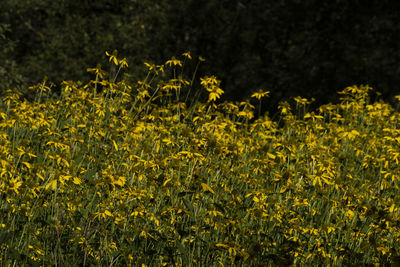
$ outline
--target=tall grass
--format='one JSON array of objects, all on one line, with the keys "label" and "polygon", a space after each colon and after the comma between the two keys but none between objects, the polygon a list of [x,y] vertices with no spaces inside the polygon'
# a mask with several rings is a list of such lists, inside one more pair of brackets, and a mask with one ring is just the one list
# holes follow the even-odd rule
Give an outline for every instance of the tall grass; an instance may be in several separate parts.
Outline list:
[{"label": "tall grass", "polygon": [[[87,70],[94,73],[94,79],[87,84],[71,81],[63,81],[61,93],[53,93],[51,84],[44,82],[31,88],[37,97],[29,102],[19,91],[8,90],[0,108],[0,259],[3,266],[92,266],[156,266],[305,265],[351,265],[400,263],[399,168],[400,145],[399,112],[384,102],[370,102],[368,86],[352,86],[342,90],[341,103],[324,105],[313,111],[308,111],[309,100],[300,97],[280,104],[280,124],[265,114],[253,119],[268,91],[254,92],[252,100],[236,103],[219,101],[223,92],[214,76],[200,78],[200,83],[209,99],[202,103],[185,104],[186,93],[198,79],[185,79],[183,60],[174,58],[161,65],[146,64],[149,70],[147,78],[134,84],[118,79],[117,75],[128,63],[107,52],[114,71],[107,74],[100,66]],[[184,60],[191,61],[191,54],[184,53]]]}]

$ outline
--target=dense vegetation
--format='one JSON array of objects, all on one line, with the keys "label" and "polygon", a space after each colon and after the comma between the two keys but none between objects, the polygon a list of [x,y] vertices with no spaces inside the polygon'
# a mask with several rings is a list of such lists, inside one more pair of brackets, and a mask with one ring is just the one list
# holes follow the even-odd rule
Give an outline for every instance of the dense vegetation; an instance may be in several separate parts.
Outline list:
[{"label": "dense vegetation", "polygon": [[[270,92],[263,90],[253,92],[251,101],[222,102],[220,82],[213,76],[194,78],[183,69],[193,60],[188,52],[180,59],[174,58],[161,65],[146,64],[149,73],[145,79],[132,83],[120,78],[120,72],[127,67],[127,61],[107,52],[112,71],[106,73],[100,66],[86,70],[94,77],[88,83],[65,81],[61,83],[59,92],[53,92],[54,85],[46,81],[29,88],[32,93],[25,96],[17,90],[8,90],[0,105],[0,259],[2,265],[113,266],[179,265],[226,266],[242,264],[256,266],[293,264],[353,266],[399,263],[400,218],[399,111],[383,101],[370,101],[368,86],[350,86],[340,92],[341,103],[324,105],[313,111],[308,110],[311,101],[300,97],[293,98],[294,106],[285,101],[279,104],[280,116],[275,122],[266,114],[253,118]],[[186,104],[188,93],[195,84],[201,86],[207,97],[206,101]]]}]

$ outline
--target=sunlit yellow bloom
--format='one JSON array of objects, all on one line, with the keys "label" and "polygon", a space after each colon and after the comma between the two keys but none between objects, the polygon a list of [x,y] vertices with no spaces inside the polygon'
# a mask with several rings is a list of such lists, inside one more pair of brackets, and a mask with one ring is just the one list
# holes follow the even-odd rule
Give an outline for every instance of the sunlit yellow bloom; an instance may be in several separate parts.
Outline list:
[{"label": "sunlit yellow bloom", "polygon": [[119,63],[116,57],[117,53],[117,50],[113,50],[115,51],[111,54],[109,54],[106,50],[105,54],[109,57],[109,62],[114,61],[112,62],[116,65],[120,64]]},{"label": "sunlit yellow bloom", "polygon": [[127,60],[128,59],[124,58],[120,60],[119,59],[119,63],[121,68],[128,67],[129,66],[127,62]]},{"label": "sunlit yellow bloom", "polygon": [[260,89],[259,90],[259,91],[252,94],[251,97],[253,98],[257,98],[255,99],[259,100],[264,97],[269,95],[270,92],[268,91],[264,91]]},{"label": "sunlit yellow bloom", "polygon": [[182,67],[182,62],[174,57],[173,57],[165,63],[165,65],[169,65],[171,68],[172,64],[174,66],[178,66]]}]

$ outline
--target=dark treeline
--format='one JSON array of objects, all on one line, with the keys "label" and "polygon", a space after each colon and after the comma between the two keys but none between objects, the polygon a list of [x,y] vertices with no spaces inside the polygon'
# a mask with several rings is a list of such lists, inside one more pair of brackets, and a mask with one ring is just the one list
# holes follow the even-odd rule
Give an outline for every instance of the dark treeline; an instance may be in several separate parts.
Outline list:
[{"label": "dark treeline", "polygon": [[318,105],[337,100],[336,92],[350,85],[368,84],[383,93],[383,99],[390,101],[395,94],[400,83],[400,55],[399,51],[400,21],[400,2],[385,0],[376,1],[346,0],[327,1],[307,0],[272,1],[266,0],[223,0],[219,1],[203,0],[85,0],[79,1],[57,0],[2,0],[0,4],[0,85],[2,90],[8,87],[23,86],[39,82],[46,76],[55,83],[65,80],[79,80],[86,81],[91,78],[85,69],[106,62],[104,52],[118,49],[120,57],[127,57],[131,76],[140,78],[144,70],[143,61],[159,64],[173,56],[189,51],[195,56],[202,56],[208,60],[200,66],[199,75],[215,74],[222,82],[222,88],[226,91],[225,98],[231,100],[242,100],[260,88],[271,91],[270,105],[264,109],[272,111],[279,101],[295,96],[315,97]]}]

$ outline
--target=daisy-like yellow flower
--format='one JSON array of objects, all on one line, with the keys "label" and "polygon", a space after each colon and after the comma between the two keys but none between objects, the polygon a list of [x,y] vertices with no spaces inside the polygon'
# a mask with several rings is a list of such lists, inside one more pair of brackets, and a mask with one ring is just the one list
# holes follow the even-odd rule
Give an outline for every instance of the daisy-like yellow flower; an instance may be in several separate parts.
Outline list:
[{"label": "daisy-like yellow flower", "polygon": [[106,51],[105,53],[109,58],[109,62],[113,61],[114,64],[117,65],[119,64],[117,57],[116,59],[117,51],[118,50],[114,50],[112,54],[111,54]]},{"label": "daisy-like yellow flower", "polygon": [[172,64],[174,66],[178,66],[182,67],[182,63],[181,60],[179,60],[174,57],[173,57],[165,63],[165,65],[169,65],[171,68]]},{"label": "daisy-like yellow flower", "polygon": [[267,96],[268,98],[270,91],[264,91],[261,89],[259,89],[259,90],[251,95],[252,98],[257,98],[255,99],[259,100],[264,97]]}]

